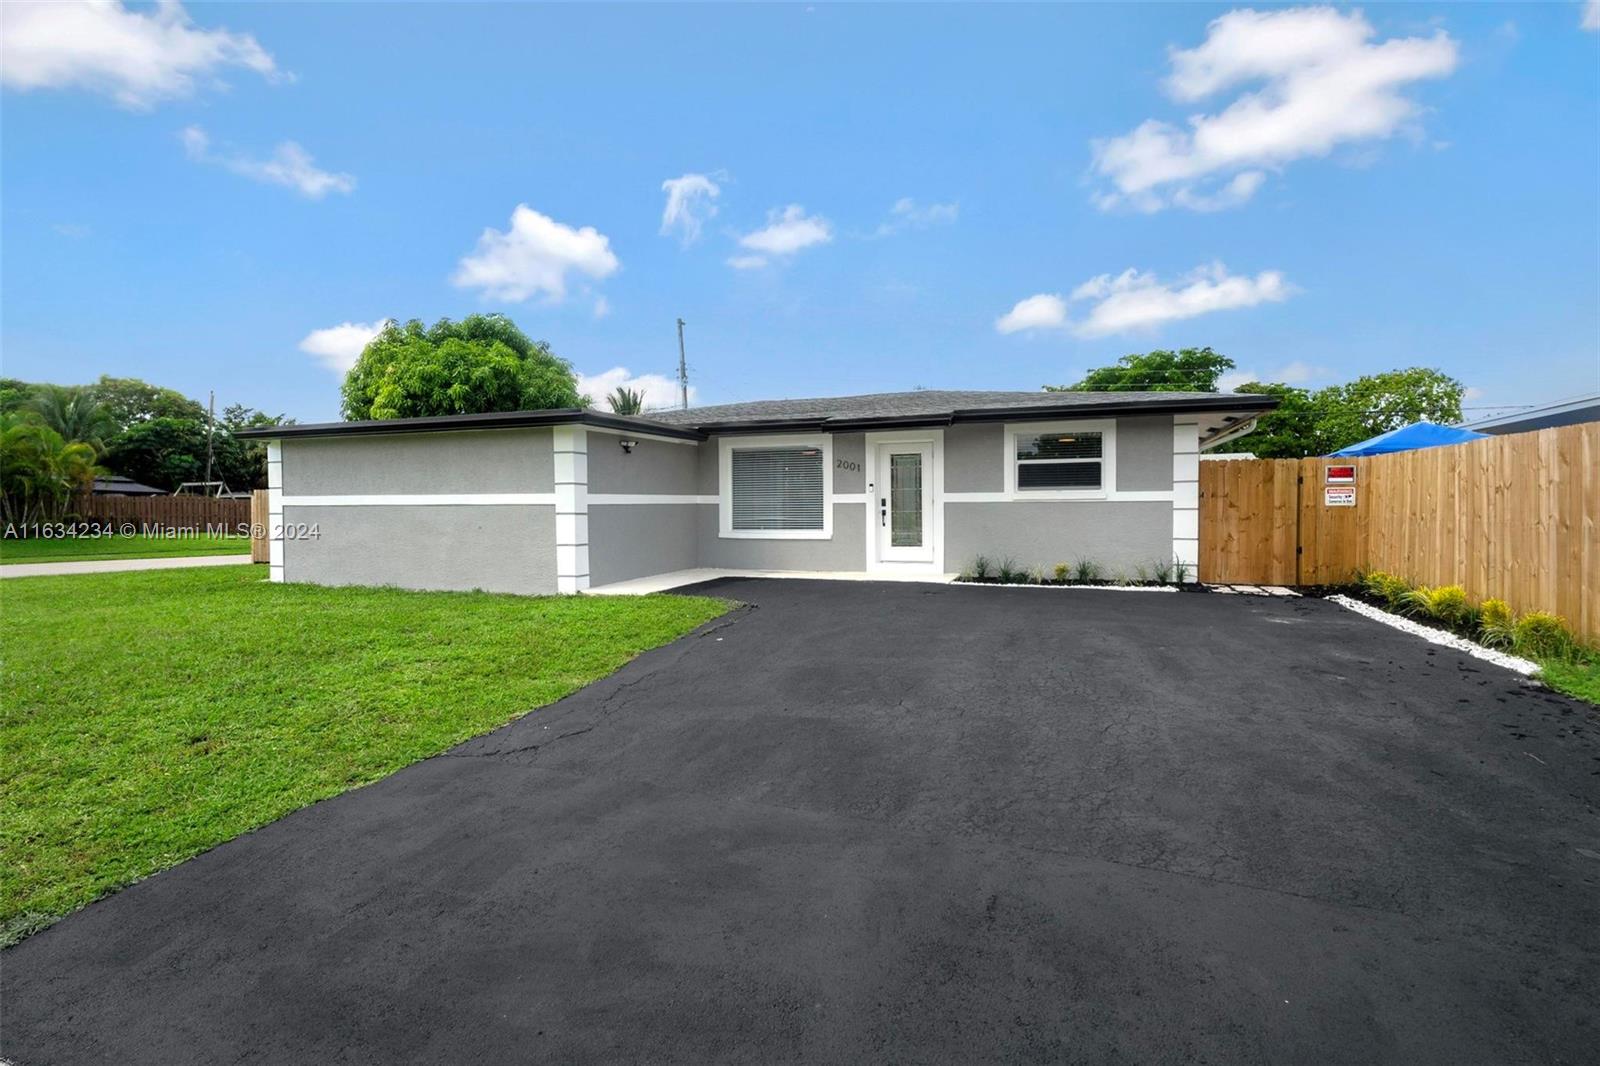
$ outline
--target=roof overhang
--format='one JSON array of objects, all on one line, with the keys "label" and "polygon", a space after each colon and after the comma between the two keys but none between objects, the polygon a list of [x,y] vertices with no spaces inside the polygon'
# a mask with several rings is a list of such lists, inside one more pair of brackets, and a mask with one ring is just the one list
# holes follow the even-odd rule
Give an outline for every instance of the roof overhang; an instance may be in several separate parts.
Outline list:
[{"label": "roof overhang", "polygon": [[707,435],[693,428],[664,423],[645,418],[578,409],[551,410],[440,416],[432,417],[259,427],[234,432],[236,437],[247,439],[286,439],[367,435],[550,427],[562,425],[581,425],[624,432],[635,432],[674,439],[697,441],[705,440]]},{"label": "roof overhang", "polygon": [[1108,394],[1106,400],[1093,403],[972,408],[937,414],[871,417],[800,417],[709,422],[690,426],[667,423],[644,417],[618,415],[584,409],[563,409],[261,427],[237,431],[234,436],[245,439],[285,439],[581,425],[620,432],[635,432],[685,441],[702,441],[715,434],[754,434],[805,431],[856,432],[975,423],[1055,421],[1110,415],[1158,415],[1197,414],[1203,438],[1278,406],[1277,397],[1227,394],[1170,401],[1117,401]]}]

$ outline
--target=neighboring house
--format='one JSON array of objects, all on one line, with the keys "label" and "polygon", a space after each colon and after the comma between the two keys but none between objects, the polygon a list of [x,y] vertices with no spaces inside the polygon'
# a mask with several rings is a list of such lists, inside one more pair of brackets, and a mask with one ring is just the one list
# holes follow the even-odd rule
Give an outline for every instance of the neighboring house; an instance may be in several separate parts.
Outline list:
[{"label": "neighboring house", "polygon": [[1514,413],[1460,424],[1462,428],[1485,434],[1510,434],[1568,425],[1600,421],[1600,393],[1518,411]]},{"label": "neighboring house", "polygon": [[154,496],[166,495],[165,490],[139,483],[125,476],[112,474],[93,478],[92,495],[103,495]]},{"label": "neighboring house", "polygon": [[237,434],[267,441],[273,580],[532,593],[571,592],[634,578],[696,568],[928,574],[956,573],[980,554],[1033,569],[1088,558],[1110,571],[1182,560],[1193,574],[1198,552],[1198,460],[1203,446],[1233,437],[1277,400],[1266,396],[1206,393],[917,391],[876,395],[736,404],[628,417],[585,409],[255,428]]}]

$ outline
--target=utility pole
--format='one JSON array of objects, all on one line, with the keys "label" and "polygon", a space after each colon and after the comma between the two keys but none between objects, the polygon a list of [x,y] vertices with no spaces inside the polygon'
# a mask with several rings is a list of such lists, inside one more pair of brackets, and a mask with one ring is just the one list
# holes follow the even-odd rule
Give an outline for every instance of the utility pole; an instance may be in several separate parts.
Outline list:
[{"label": "utility pole", "polygon": [[680,359],[678,371],[681,399],[681,409],[688,410],[688,379],[684,340],[684,330],[685,322],[680,316],[677,320],[678,337],[680,349]]},{"label": "utility pole", "polygon": [[209,392],[208,409],[208,432],[204,491],[208,494],[212,493],[210,488],[213,462],[214,418],[214,389]]}]

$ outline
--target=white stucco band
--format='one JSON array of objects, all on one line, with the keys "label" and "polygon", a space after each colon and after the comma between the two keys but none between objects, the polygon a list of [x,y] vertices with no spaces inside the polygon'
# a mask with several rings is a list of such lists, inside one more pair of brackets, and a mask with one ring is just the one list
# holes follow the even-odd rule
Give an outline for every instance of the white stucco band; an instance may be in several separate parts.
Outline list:
[{"label": "white stucco band", "polygon": [[587,432],[584,426],[557,426],[553,431],[554,488],[556,501],[556,572],[558,592],[571,594],[588,589],[590,578],[588,524],[588,475]]},{"label": "white stucco band", "polygon": [[1197,580],[1199,537],[1198,525],[1199,439],[1199,424],[1194,421],[1184,421],[1180,415],[1173,424],[1173,559],[1186,567],[1188,580]]},{"label": "white stucco band", "polygon": [[282,450],[280,441],[269,441],[266,446],[267,459],[268,513],[269,581],[279,583],[284,582],[283,497]]}]

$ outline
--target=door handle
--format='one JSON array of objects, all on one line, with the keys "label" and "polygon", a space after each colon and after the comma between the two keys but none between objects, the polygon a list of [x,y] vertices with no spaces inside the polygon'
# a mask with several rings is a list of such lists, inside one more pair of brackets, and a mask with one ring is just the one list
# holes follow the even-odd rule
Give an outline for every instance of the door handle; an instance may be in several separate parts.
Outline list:
[{"label": "door handle", "polygon": [[880,512],[881,524],[886,527],[887,524],[887,498],[880,498]]}]

